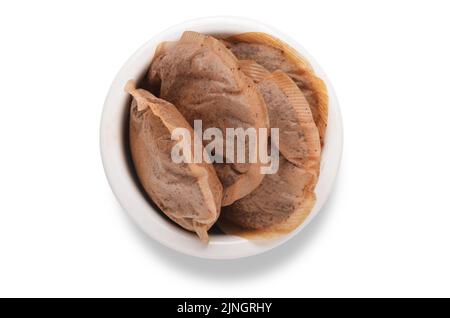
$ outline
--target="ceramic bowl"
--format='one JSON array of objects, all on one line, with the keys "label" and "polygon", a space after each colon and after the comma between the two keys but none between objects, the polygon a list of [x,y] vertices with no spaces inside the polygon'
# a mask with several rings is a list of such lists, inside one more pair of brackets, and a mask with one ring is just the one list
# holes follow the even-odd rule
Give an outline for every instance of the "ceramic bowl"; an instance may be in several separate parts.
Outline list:
[{"label": "ceramic bowl", "polygon": [[[341,116],[337,100],[331,84],[319,66],[306,50],[293,39],[271,27],[259,22],[247,19],[234,17],[213,17],[193,20],[171,27],[151,39],[132,55],[118,73],[111,86],[105,102],[102,116],[100,133],[102,158],[105,172],[112,190],[123,208],[127,211],[130,216],[146,234],[166,246],[183,253],[203,258],[216,259],[231,259],[249,256],[265,252],[280,245],[299,233],[318,213],[329,196],[339,167],[342,151],[343,136]],[[177,40],[186,29],[212,35],[228,35],[246,32],[266,32],[284,41],[293,47],[311,63],[317,75],[325,81],[328,89],[329,97],[329,112],[328,125],[324,148],[322,154],[321,171],[316,190],[317,201],[312,211],[302,225],[289,234],[281,238],[262,242],[253,241],[229,235],[211,233],[209,244],[205,245],[193,234],[184,230],[157,211],[147,198],[135,176],[130,158],[127,141],[127,128],[130,97],[124,92],[124,86],[129,79],[140,79],[148,68],[158,44],[163,41]]]}]

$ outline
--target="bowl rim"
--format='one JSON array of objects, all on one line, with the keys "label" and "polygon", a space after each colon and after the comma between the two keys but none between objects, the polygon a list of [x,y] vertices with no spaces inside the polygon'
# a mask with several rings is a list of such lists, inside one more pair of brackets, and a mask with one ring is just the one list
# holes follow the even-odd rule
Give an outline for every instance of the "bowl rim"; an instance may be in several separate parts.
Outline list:
[{"label": "bowl rim", "polygon": [[[100,144],[103,167],[111,189],[122,207],[134,221],[146,234],[165,246],[184,254],[209,259],[235,259],[255,255],[266,252],[286,242],[305,228],[318,213],[330,195],[339,169],[343,147],[343,130],[341,113],[334,90],[326,75],[311,55],[299,44],[294,40],[273,27],[252,19],[230,16],[218,16],[193,19],[178,24],[168,28],[150,39],[130,57],[117,74],[111,85],[105,100],[101,118],[100,131]],[[264,241],[253,241],[230,235],[211,235],[209,244],[203,244],[192,234],[188,233],[159,215],[149,203],[142,193],[134,178],[127,169],[128,161],[124,148],[123,124],[128,97],[123,88],[126,82],[132,78],[138,79],[147,69],[157,45],[164,40],[176,40],[184,30],[190,30],[212,34],[235,34],[241,32],[259,31],[268,33],[286,42],[295,49],[309,61],[317,75],[324,81],[328,89],[329,101],[329,113],[327,133],[322,154],[321,171],[316,189],[317,200],[313,209],[301,225],[290,233],[280,238]]]}]

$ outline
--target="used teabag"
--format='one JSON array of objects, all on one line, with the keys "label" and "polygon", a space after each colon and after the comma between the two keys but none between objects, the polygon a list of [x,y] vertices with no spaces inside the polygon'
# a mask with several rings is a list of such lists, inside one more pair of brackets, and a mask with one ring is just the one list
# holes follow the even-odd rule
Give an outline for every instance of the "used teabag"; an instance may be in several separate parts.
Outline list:
[{"label": "used teabag", "polygon": [[316,181],[312,173],[296,166],[280,155],[279,171],[275,174],[267,174],[258,188],[247,196],[237,201],[230,206],[224,207],[218,225],[227,234],[242,236],[247,238],[258,239],[271,238],[286,234],[292,231],[302,224],[305,219],[309,214],[315,203],[314,185]]},{"label": "used teabag", "polygon": [[157,56],[152,62],[148,77],[151,84],[160,84],[160,97],[174,104],[180,112],[193,127],[195,120],[201,120],[203,129],[218,128],[222,133],[224,147],[216,150],[215,156],[222,157],[225,162],[214,165],[224,186],[222,205],[226,206],[247,195],[257,188],[264,176],[260,171],[260,161],[252,163],[247,160],[249,152],[258,153],[258,145],[266,147],[267,140],[260,140],[251,146],[249,142],[245,142],[246,162],[238,163],[236,157],[230,159],[225,150],[227,146],[226,138],[226,128],[253,128],[257,130],[261,128],[268,128],[268,116],[266,106],[253,81],[246,76],[240,71],[237,58],[218,40],[210,36],[188,31],[184,33],[176,44],[162,44],[157,51]]},{"label": "used teabag", "polygon": [[286,159],[298,166],[309,169],[311,168],[316,171],[317,176],[319,172],[320,157],[321,151],[320,146],[317,142],[317,136],[318,130],[314,122],[309,104],[304,95],[289,76],[280,70],[270,73],[258,64],[252,61],[243,61],[240,64],[243,72],[257,83],[257,87],[263,98],[267,107],[269,115],[270,127],[279,129],[279,149]]},{"label": "used teabag", "polygon": [[223,210],[220,226],[227,233],[253,237],[269,236],[285,234],[299,226],[310,212],[315,202],[314,189],[318,178],[320,162],[320,140],[318,130],[314,123],[312,115],[307,100],[298,87],[286,74],[280,71],[276,71],[271,74],[262,70],[255,63],[245,62],[242,66],[242,70],[255,81],[266,103],[269,113],[270,126],[279,128],[280,139],[279,143],[280,157],[279,169],[277,173],[266,175],[260,186],[253,192]]},{"label": "used teabag", "polygon": [[219,216],[222,196],[222,186],[211,164],[205,163],[175,163],[171,157],[171,151],[178,140],[172,140],[171,133],[176,128],[186,128],[193,139],[193,131],[190,125],[172,104],[156,97],[146,90],[136,88],[135,83],[131,81],[126,86],[126,91],[133,96],[130,114],[130,146],[132,158],[137,175],[146,192],[158,207],[172,220],[187,230],[195,232],[202,241],[208,241],[207,231],[215,222]]},{"label": "used teabag", "polygon": [[224,41],[226,45],[237,58],[241,60],[252,60],[261,65],[270,72],[281,70],[290,76],[302,91],[306,98],[311,108],[315,124],[318,128],[321,140],[321,144],[323,145],[327,125],[328,111],[328,96],[326,87],[323,81],[315,75],[314,71],[310,64],[302,57],[298,53],[298,52],[282,41],[267,34],[256,32],[251,32],[231,36]]}]

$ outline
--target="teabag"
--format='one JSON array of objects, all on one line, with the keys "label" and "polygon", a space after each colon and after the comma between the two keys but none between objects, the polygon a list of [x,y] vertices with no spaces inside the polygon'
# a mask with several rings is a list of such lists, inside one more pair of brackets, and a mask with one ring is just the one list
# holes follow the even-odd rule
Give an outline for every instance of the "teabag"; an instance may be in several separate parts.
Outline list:
[{"label": "teabag", "polygon": [[256,32],[251,32],[231,36],[224,41],[225,45],[229,48],[236,57],[241,60],[252,60],[261,65],[270,72],[281,70],[290,76],[299,87],[305,96],[311,108],[315,124],[318,127],[321,140],[321,145],[323,145],[326,131],[328,116],[328,96],[326,87],[324,82],[316,76],[312,67],[298,52],[282,41],[267,34]]},{"label": "teabag", "polygon": [[320,140],[318,130],[314,123],[308,103],[297,85],[283,72],[264,73],[255,63],[246,62],[242,64],[243,71],[258,83],[257,87],[263,96],[269,112],[270,127],[279,129],[279,135],[280,165],[277,173],[266,175],[260,186],[253,192],[223,210],[220,226],[227,233],[252,237],[265,236],[272,236],[289,232],[299,226],[312,209],[315,201],[314,189],[317,181],[320,167]]},{"label": "teabag", "polygon": [[171,139],[171,133],[176,128],[184,128],[188,130],[193,138],[193,131],[191,127],[175,107],[168,102],[155,97],[148,91],[136,88],[134,82],[130,81],[126,86],[126,91],[133,96],[132,106],[130,112],[130,146],[132,158],[137,175],[146,192],[158,207],[172,220],[187,230],[195,232],[202,241],[208,241],[207,231],[215,222],[219,216],[222,196],[222,186],[211,164],[203,163],[175,163],[171,157],[172,148],[179,141]]},{"label": "teabag", "polygon": [[308,102],[302,92],[289,76],[285,73],[278,70],[272,73],[266,70],[265,68],[253,61],[247,60],[240,60],[240,67],[243,72],[254,81],[266,104],[269,114],[270,128],[279,128],[279,149],[286,159],[300,167],[313,168],[319,175],[321,149],[317,142],[317,138],[318,130],[313,120],[312,113]]},{"label": "teabag", "polygon": [[268,116],[266,107],[253,82],[239,70],[238,60],[221,42],[212,37],[193,32],[185,32],[175,45],[162,45],[158,51],[158,57],[152,62],[149,72],[149,83],[160,83],[160,97],[173,103],[190,124],[194,126],[194,120],[201,120],[203,130],[210,128],[218,128],[222,133],[224,147],[216,150],[215,156],[235,162],[214,164],[224,185],[224,192],[222,205],[228,205],[252,192],[261,182],[264,176],[260,172],[260,162],[249,163],[248,158],[249,152],[258,153],[258,145],[266,147],[267,140],[258,140],[251,150],[248,140],[245,144],[246,161],[238,164],[236,158],[228,158],[225,150],[227,146],[225,137],[227,128],[252,128],[256,129],[268,127]]},{"label": "teabag", "polygon": [[237,201],[230,206],[224,207],[218,225],[227,234],[236,235],[248,238],[259,239],[272,238],[287,234],[301,225],[312,209],[315,202],[315,196],[313,188],[315,183],[314,175],[302,168],[297,167],[281,155],[280,155],[279,171],[275,174],[267,174],[259,187],[247,196]]}]

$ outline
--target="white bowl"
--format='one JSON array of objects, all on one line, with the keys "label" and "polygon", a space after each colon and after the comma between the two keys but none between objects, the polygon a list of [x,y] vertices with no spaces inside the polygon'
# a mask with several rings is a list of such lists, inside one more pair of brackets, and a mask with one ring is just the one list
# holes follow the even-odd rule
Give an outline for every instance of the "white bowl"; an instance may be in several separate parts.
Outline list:
[{"label": "white bowl", "polygon": [[[183,253],[203,258],[218,259],[228,259],[239,258],[262,253],[280,245],[299,233],[312,219],[319,211],[329,196],[339,167],[342,150],[342,123],[339,107],[332,86],[319,66],[301,45],[273,28],[252,20],[234,17],[212,17],[188,21],[170,28],[150,40],[143,46],[126,62],[113,81],[105,102],[102,116],[100,133],[102,158],[105,172],[111,187],[119,202],[141,229],[151,237],[166,246]],[[294,231],[281,238],[264,242],[257,242],[234,236],[218,234],[211,234],[209,245],[202,244],[196,236],[184,230],[163,216],[151,205],[141,189],[133,172],[127,147],[126,129],[128,118],[129,97],[124,91],[125,83],[130,79],[140,79],[148,68],[153,56],[156,47],[160,42],[170,40],[177,40],[186,29],[208,34],[224,35],[255,31],[268,33],[286,42],[307,58],[320,78],[326,82],[329,95],[329,117],[325,145],[322,155],[321,172],[316,189],[317,201],[312,211],[303,224]]]}]

